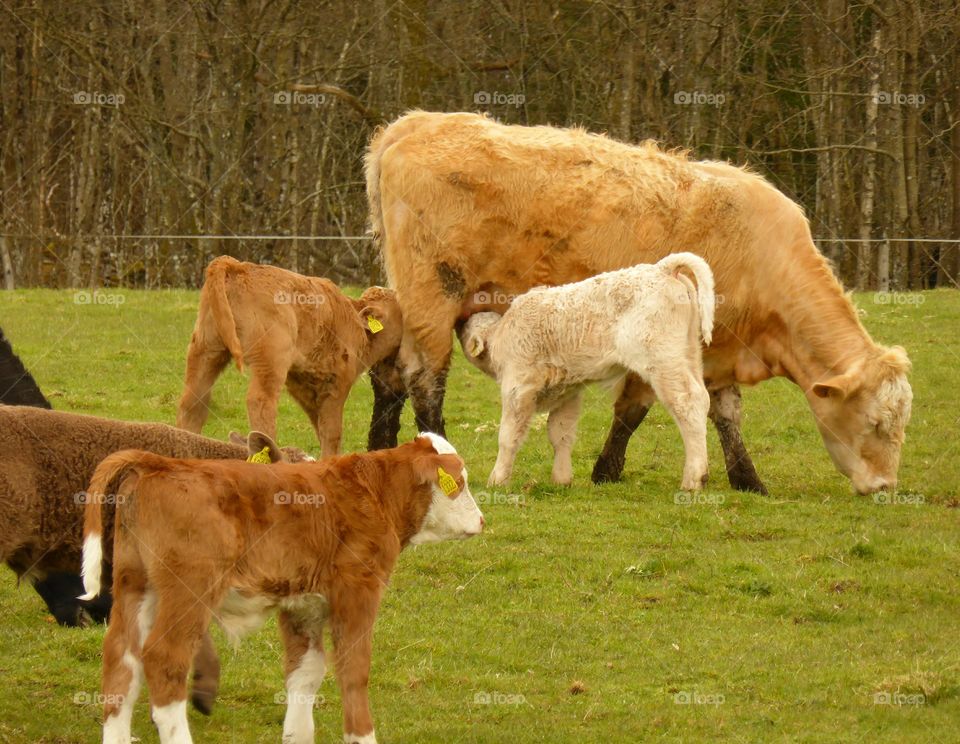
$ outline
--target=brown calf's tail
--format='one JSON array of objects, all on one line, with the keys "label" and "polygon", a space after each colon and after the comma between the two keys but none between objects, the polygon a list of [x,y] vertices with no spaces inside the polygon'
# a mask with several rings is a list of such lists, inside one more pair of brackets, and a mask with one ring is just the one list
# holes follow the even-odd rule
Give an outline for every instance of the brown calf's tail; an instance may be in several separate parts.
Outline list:
[{"label": "brown calf's tail", "polygon": [[113,454],[104,459],[96,468],[87,491],[84,518],[84,537],[82,557],[82,578],[86,593],[78,598],[82,600],[92,600],[102,592],[101,581],[103,573],[103,523],[102,506],[110,499],[115,499],[117,512],[122,508],[121,499],[115,494],[109,494],[110,484],[117,484],[115,491],[119,490],[120,477],[129,469],[142,464],[144,457],[151,454],[138,450],[125,450]]},{"label": "brown calf's tail", "polygon": [[239,371],[243,372],[243,357],[242,348],[236,330],[236,323],[226,290],[226,280],[227,272],[240,262],[228,256],[221,256],[211,261],[207,268],[203,294],[208,301],[218,335],[232,356]]}]

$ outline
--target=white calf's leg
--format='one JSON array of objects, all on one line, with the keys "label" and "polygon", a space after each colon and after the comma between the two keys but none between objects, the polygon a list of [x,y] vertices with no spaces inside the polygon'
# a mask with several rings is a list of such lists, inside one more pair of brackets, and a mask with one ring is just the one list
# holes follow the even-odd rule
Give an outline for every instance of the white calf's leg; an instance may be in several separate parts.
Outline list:
[{"label": "white calf's leg", "polygon": [[525,386],[509,383],[505,379],[502,390],[502,413],[499,434],[499,447],[497,460],[488,480],[488,485],[503,485],[509,482],[516,454],[525,436],[535,409],[535,391]]},{"label": "white calf's leg", "polygon": [[564,400],[550,412],[548,420],[548,435],[555,452],[552,474],[552,478],[555,483],[567,485],[572,481],[572,450],[574,445],[578,420],[580,412],[581,398],[579,393]]},{"label": "white calf's leg", "polygon": [[710,397],[701,378],[691,372],[683,370],[658,370],[650,375],[650,382],[657,396],[676,422],[683,438],[685,450],[685,464],[681,488],[685,490],[700,490],[706,482],[708,474],[706,435],[707,417],[710,405]]},{"label": "white calf's leg", "polygon": [[155,594],[149,591],[144,594],[132,593],[115,599],[110,625],[104,640],[104,662],[103,685],[104,711],[103,744],[129,744],[132,735],[131,726],[133,711],[140,691],[143,667],[140,655],[142,643],[152,625],[155,608]]},{"label": "white calf's leg", "polygon": [[162,706],[152,708],[152,718],[157,728],[161,744],[192,744],[192,740],[188,725],[185,699]]},{"label": "white calf's leg", "polygon": [[344,744],[377,744],[374,730],[368,734],[360,736],[362,735],[344,734]]},{"label": "white calf's leg", "polygon": [[314,740],[314,729],[313,709],[316,692],[322,682],[325,672],[325,662],[323,650],[311,643],[300,659],[299,665],[286,676],[286,687],[287,705],[283,728],[283,744],[312,744]]}]

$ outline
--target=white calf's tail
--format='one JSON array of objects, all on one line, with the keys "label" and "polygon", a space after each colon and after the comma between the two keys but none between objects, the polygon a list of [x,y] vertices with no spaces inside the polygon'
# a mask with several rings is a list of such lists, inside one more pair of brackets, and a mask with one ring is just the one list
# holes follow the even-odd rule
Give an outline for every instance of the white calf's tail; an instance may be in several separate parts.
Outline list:
[{"label": "white calf's tail", "polygon": [[715,305],[714,279],[711,269],[704,259],[690,252],[682,252],[668,255],[656,264],[665,272],[673,274],[682,269],[688,270],[695,278],[697,287],[696,292],[700,318],[700,325],[701,335],[705,344],[709,345],[712,339],[712,332],[714,323]]}]

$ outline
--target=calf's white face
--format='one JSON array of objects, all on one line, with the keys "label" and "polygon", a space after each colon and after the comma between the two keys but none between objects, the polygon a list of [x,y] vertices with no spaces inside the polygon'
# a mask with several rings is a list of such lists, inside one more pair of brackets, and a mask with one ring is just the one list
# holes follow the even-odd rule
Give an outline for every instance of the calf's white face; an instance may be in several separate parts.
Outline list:
[{"label": "calf's white face", "polygon": [[[480,534],[484,525],[484,518],[469,489],[466,467],[462,470],[463,488],[449,497],[438,484],[432,484],[433,498],[419,530],[410,540],[411,544],[423,544],[458,539],[464,539]],[[444,437],[431,433],[421,433],[419,436],[429,438],[437,454],[457,454],[455,449]]]}]

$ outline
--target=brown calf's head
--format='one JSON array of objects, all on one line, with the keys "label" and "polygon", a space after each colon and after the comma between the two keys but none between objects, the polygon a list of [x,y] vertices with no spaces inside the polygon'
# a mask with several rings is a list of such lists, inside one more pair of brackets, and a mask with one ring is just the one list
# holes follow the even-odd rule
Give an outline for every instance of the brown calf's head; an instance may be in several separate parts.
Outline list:
[{"label": "brown calf's head", "polygon": [[369,349],[366,361],[367,366],[371,366],[394,353],[399,347],[403,332],[403,321],[400,306],[393,290],[375,286],[367,289],[355,304],[359,309],[361,320],[364,325],[369,343]]},{"label": "brown calf's head", "polygon": [[896,486],[901,450],[911,413],[912,389],[907,379],[910,363],[905,351],[899,346],[890,348],[879,347],[873,357],[842,374],[822,380],[813,385],[809,399],[828,452],[839,470],[850,478],[855,489],[862,494],[891,489]]},{"label": "brown calf's head", "polygon": [[480,534],[484,525],[484,518],[469,489],[466,467],[452,445],[442,436],[431,433],[421,433],[416,442],[421,452],[412,461],[419,483],[431,485],[432,499],[418,531],[410,539],[411,544],[421,544],[456,539],[464,539]]}]

